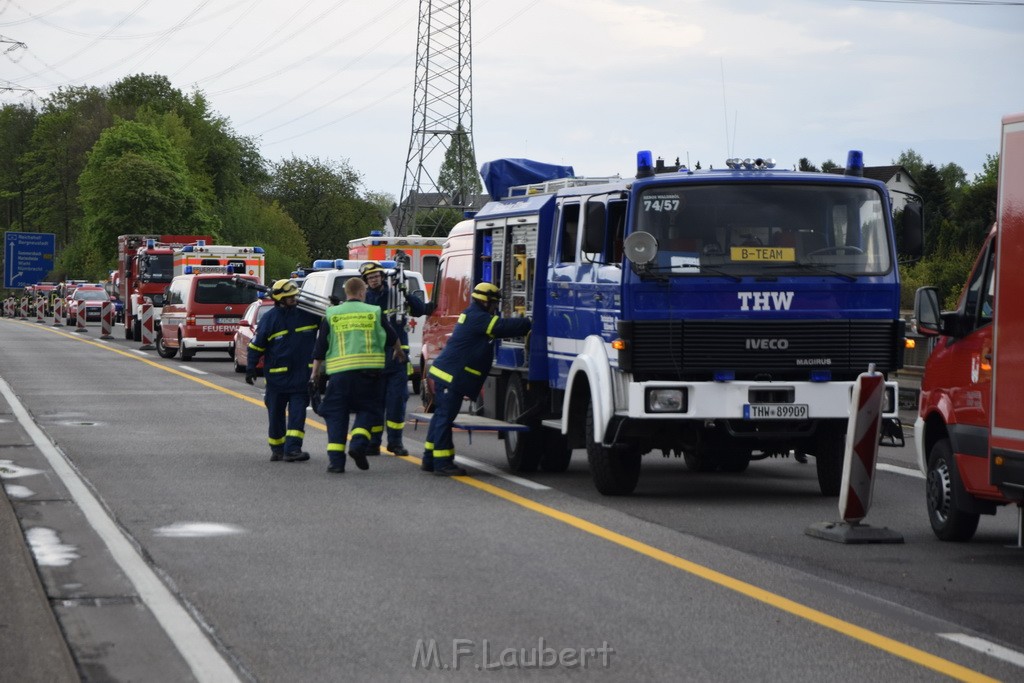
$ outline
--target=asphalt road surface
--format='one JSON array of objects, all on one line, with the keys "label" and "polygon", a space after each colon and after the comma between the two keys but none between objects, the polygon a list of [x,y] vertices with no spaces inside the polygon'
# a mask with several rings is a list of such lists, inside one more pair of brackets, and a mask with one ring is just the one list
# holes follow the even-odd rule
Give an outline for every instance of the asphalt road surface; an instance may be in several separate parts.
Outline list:
[{"label": "asphalt road surface", "polygon": [[930,532],[909,433],[906,448],[882,448],[868,524],[902,536],[904,543],[847,545],[809,536],[812,524],[840,521],[836,500],[819,496],[814,466],[787,458],[754,462],[743,474],[690,473],[680,460],[647,454],[636,495],[614,499],[596,494],[581,450],[565,474],[508,475],[502,443],[491,434],[457,435],[456,449],[471,475],[456,479],[433,477],[417,469],[426,425],[408,425],[405,443],[414,456],[370,458],[370,471],[326,474],[326,436],[321,420],[312,414],[305,432],[309,463],[269,462],[261,384],[247,386],[224,352],[168,361],[125,340],[119,326],[107,341],[92,324],[86,333],[3,318],[0,322],[0,384],[39,432],[31,443],[0,443],[5,488],[35,555],[41,580],[83,680],[214,681],[457,680],[493,677],[657,681],[788,680],[1021,680],[1024,674],[1024,551],[1018,548],[1016,508],[985,518],[971,544],[941,543]]}]

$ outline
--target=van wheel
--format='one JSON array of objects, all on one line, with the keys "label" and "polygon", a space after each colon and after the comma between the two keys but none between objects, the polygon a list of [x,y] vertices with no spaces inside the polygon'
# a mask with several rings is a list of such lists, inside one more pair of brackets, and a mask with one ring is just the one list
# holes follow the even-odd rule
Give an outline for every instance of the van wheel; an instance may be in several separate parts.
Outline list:
[{"label": "van wheel", "polygon": [[181,353],[181,360],[186,362],[192,360],[195,354],[195,350],[186,348],[180,335],[180,333],[178,339],[178,343]]},{"label": "van wheel", "polygon": [[951,445],[948,439],[943,439],[935,443],[930,452],[926,477],[926,496],[929,520],[934,533],[940,540],[961,542],[970,540],[976,531],[979,521],[980,514],[964,512],[955,506],[954,487],[958,486],[956,467],[952,453]]},{"label": "van wheel", "polygon": [[177,348],[168,348],[164,342],[164,338],[161,330],[158,328],[156,332],[156,346],[158,353],[162,358],[169,359],[174,358],[177,353]]},{"label": "van wheel", "polygon": [[634,491],[638,482],[641,466],[641,454],[634,450],[618,450],[604,446],[594,439],[594,417],[592,404],[588,403],[586,417],[586,448],[592,476],[597,490],[604,495],[629,495]]},{"label": "van wheel", "polygon": [[[538,424],[526,424],[530,428],[526,431],[510,431],[505,434],[504,442],[507,460],[511,471],[524,473],[536,471],[541,459],[541,445],[536,432],[543,427]],[[527,411],[527,402],[526,393],[519,375],[513,375],[508,383],[505,397],[503,419],[508,422],[520,423],[520,419]]]}]

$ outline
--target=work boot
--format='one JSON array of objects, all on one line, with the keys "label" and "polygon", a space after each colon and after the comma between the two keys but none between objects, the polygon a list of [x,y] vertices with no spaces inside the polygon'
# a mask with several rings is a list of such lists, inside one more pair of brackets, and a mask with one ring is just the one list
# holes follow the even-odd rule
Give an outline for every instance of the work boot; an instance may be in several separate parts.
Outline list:
[{"label": "work boot", "polygon": [[397,456],[405,456],[409,455],[409,451],[401,444],[395,445],[389,445],[388,448],[392,455]]},{"label": "work boot", "polygon": [[367,460],[367,449],[353,449],[348,452],[348,456],[354,461],[358,469],[363,470],[369,470],[369,464]]},{"label": "work boot", "polygon": [[331,465],[325,470],[329,473],[344,473],[346,468],[342,465]]},{"label": "work boot", "polygon": [[433,461],[433,456],[431,452],[426,452],[422,457],[421,462],[420,469],[425,472],[434,472]]},{"label": "work boot", "polygon": [[299,462],[306,461],[310,459],[310,455],[306,452],[301,451],[297,450],[298,451],[292,451],[288,453],[284,456],[284,460],[288,462]]},{"label": "work boot", "polygon": [[436,458],[433,471],[436,476],[465,476],[469,473],[465,469],[455,464],[453,458]]},{"label": "work boot", "polygon": [[365,452],[365,456],[378,456],[381,454],[380,445],[379,444],[373,445],[368,446]]},{"label": "work boot", "polygon": [[284,456],[283,451],[276,450],[272,450],[270,461],[275,462],[283,460]]}]

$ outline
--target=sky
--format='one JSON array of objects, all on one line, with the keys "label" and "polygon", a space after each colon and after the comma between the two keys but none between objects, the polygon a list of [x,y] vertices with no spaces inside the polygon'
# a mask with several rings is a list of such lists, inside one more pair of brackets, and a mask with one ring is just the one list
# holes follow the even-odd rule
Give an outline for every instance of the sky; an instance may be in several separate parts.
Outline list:
[{"label": "sky", "polygon": [[[888,165],[908,149],[937,166],[955,162],[972,178],[998,150],[1000,117],[1024,110],[1024,3],[959,0],[472,0],[472,135],[478,163],[511,156],[572,166],[577,176],[633,176],[637,151],[646,149],[667,160],[718,167],[730,156],[774,158],[780,167],[794,167],[803,156],[817,166],[827,159],[843,165],[848,149],[862,149],[867,166]],[[362,177],[364,190],[401,197],[412,131],[417,40],[420,0],[0,0],[0,87],[0,103],[37,104],[62,86],[107,86],[131,74],[161,74],[184,93],[202,92],[214,112],[228,120],[236,134],[251,137],[271,163],[294,157],[346,163]],[[456,0],[431,0],[437,9]]]}]

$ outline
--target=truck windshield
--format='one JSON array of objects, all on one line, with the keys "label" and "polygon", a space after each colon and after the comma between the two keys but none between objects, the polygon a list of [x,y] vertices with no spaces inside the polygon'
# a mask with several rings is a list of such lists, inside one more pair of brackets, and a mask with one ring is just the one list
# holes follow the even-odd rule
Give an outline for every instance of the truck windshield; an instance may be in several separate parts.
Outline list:
[{"label": "truck windshield", "polygon": [[139,271],[140,279],[145,282],[150,282],[169,283],[173,278],[173,255],[169,254],[163,254],[159,255],[144,255],[139,258]]},{"label": "truck windshield", "polygon": [[635,207],[634,231],[647,231],[658,240],[658,255],[652,269],[658,274],[678,276],[718,274],[761,276],[788,274],[852,276],[882,274],[891,270],[891,244],[881,195],[872,188],[850,186],[768,183],[728,183],[650,187],[641,192]]}]

